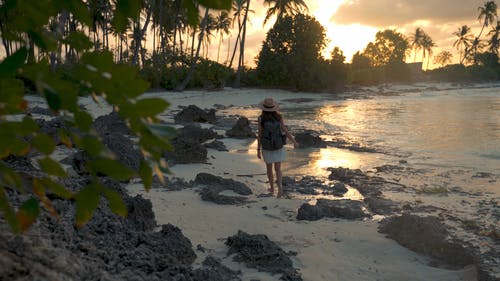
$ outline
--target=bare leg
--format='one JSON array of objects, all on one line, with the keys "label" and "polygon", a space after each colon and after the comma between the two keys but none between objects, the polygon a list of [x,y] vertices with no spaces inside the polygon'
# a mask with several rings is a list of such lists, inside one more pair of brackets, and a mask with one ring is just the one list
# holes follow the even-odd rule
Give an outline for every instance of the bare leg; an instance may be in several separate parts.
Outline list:
[{"label": "bare leg", "polygon": [[266,162],[266,167],[268,179],[270,185],[269,192],[274,193],[274,184],[273,173],[272,166],[273,164],[271,163],[267,164]]},{"label": "bare leg", "polygon": [[281,166],[281,162],[276,162],[275,164],[274,162],[274,166],[277,180],[278,190],[277,196],[278,198],[282,197],[283,193],[282,182],[282,175]]}]

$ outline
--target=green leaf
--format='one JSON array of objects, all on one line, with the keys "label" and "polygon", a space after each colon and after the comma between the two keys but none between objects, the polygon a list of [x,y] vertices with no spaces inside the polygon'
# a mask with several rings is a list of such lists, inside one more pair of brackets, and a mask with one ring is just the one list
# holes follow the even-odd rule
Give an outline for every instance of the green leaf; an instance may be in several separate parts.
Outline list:
[{"label": "green leaf", "polygon": [[91,156],[96,156],[100,154],[103,149],[103,146],[101,142],[97,137],[90,135],[86,135],[82,138],[81,139],[81,143],[78,144]]},{"label": "green leaf", "polygon": [[198,10],[193,0],[185,0],[181,2],[187,16],[189,25],[194,26],[198,26],[199,24]]},{"label": "green leaf", "polygon": [[142,99],[137,101],[135,105],[135,109],[141,118],[142,117],[152,117],[164,112],[164,111],[168,108],[169,104],[168,102],[162,99],[158,98],[148,98],[146,99]]},{"label": "green leaf", "polygon": [[60,97],[56,92],[51,89],[45,88],[44,91],[45,97],[50,108],[51,109],[55,111],[59,111],[60,110],[62,106],[62,102]]},{"label": "green leaf", "polygon": [[62,177],[66,176],[66,172],[64,170],[60,165],[60,164],[49,157],[45,157],[38,160],[41,170],[48,174],[60,177]]},{"label": "green leaf", "polygon": [[128,211],[127,207],[124,202],[120,194],[115,191],[108,188],[103,188],[103,193],[107,200],[109,204],[110,209],[116,214],[120,216],[124,217],[127,215]]},{"label": "green leaf", "polygon": [[128,24],[128,18],[137,19],[139,16],[139,12],[141,8],[141,4],[140,0],[116,0],[116,9],[114,13],[113,25],[118,32],[124,32]]},{"label": "green leaf", "polygon": [[13,114],[18,113],[24,110],[26,102],[23,97],[24,95],[24,86],[23,82],[19,79],[0,79],[0,104],[4,105],[0,107],[0,114]]},{"label": "green leaf", "polygon": [[171,174],[171,172],[169,168],[165,166],[159,166],[160,171],[163,173],[167,174]]},{"label": "green leaf", "polygon": [[21,67],[24,63],[27,57],[28,52],[26,48],[22,47],[13,54],[4,59],[0,65],[0,78],[7,77],[12,75],[15,74],[17,69]]},{"label": "green leaf", "polygon": [[17,213],[17,219],[19,223],[20,227],[20,229],[22,232],[26,230],[30,227],[40,214],[40,210],[38,202],[35,198],[32,197],[25,202],[24,203],[20,208]]},{"label": "green leaf", "polygon": [[49,135],[42,133],[40,133],[31,139],[31,143],[33,147],[34,147],[40,152],[46,155],[50,155],[54,150],[55,148],[55,144],[52,138],[48,136]]},{"label": "green leaf", "polygon": [[73,144],[70,137],[69,138],[68,133],[66,129],[62,128],[61,127],[58,131],[58,136],[60,140],[61,143],[65,145],[65,146],[69,148],[73,147]]},{"label": "green leaf", "polygon": [[128,21],[127,19],[123,14],[119,13],[115,13],[112,22],[112,24],[115,30],[117,30],[117,32],[123,33],[125,30],[126,32]]},{"label": "green leaf", "polygon": [[80,0],[71,0],[67,1],[62,1],[68,4],[68,10],[81,22],[86,24],[89,26],[93,23],[86,5]]},{"label": "green leaf", "polygon": [[174,138],[177,134],[177,130],[173,127],[164,125],[156,124],[151,124],[146,126],[151,130],[151,132],[154,134],[158,136],[164,137],[170,139]]},{"label": "green leaf", "polygon": [[151,133],[149,134],[143,134],[140,139],[139,141],[139,145],[143,148],[149,151],[152,149],[158,149],[168,151],[174,150],[173,149],[172,145],[162,138],[157,136]]},{"label": "green leaf", "polygon": [[45,51],[55,51],[57,48],[57,44],[54,38],[49,37],[47,33],[40,31],[41,32],[36,32],[30,31],[32,32],[28,32],[29,35],[35,44],[37,46],[41,49]]},{"label": "green leaf", "polygon": [[101,189],[103,189],[98,185],[94,183],[87,186],[78,192],[75,198],[76,200],[76,223],[77,227],[81,227],[87,223],[90,219],[95,209],[98,207]]},{"label": "green leaf", "polygon": [[16,187],[19,191],[24,192],[24,187],[20,175],[8,167],[1,163],[0,164],[0,182],[4,185],[8,186],[12,188]]},{"label": "green leaf", "polygon": [[134,171],[120,163],[119,161],[106,158],[100,158],[89,161],[87,164],[88,168],[95,173],[100,173],[112,177],[112,178],[120,181],[129,179],[135,175]]},{"label": "green leaf", "polygon": [[137,19],[139,15],[139,13],[141,9],[141,1],[139,0],[117,0],[116,3],[116,12],[122,14],[126,17]]},{"label": "green leaf", "polygon": [[77,127],[83,131],[88,132],[91,128],[91,127],[93,120],[92,116],[88,113],[84,111],[78,110],[80,111],[75,112],[75,120]]},{"label": "green leaf", "polygon": [[63,42],[70,45],[77,51],[82,51],[89,50],[93,45],[89,38],[82,32],[80,32],[76,31],[78,32],[73,32],[68,35]]},{"label": "green leaf", "polygon": [[103,72],[110,72],[113,68],[113,56],[111,52],[107,51],[103,51],[101,52],[89,52],[84,54],[81,59],[81,62],[85,67],[88,72],[94,73],[98,71]]},{"label": "green leaf", "polygon": [[23,139],[17,139],[9,145],[10,150],[12,154],[17,155],[21,155],[19,156],[26,155],[30,150],[30,145]]},{"label": "green leaf", "polygon": [[232,1],[233,0],[197,0],[198,3],[207,8],[216,9],[220,9],[229,10],[231,9]]},{"label": "green leaf", "polygon": [[49,189],[55,194],[60,197],[64,199],[69,199],[74,197],[74,194],[68,190],[62,185],[53,181],[48,178],[43,178],[41,181],[42,184]]},{"label": "green leaf", "polygon": [[151,167],[145,160],[141,160],[139,172],[139,174],[142,180],[144,187],[146,191],[149,191],[152,185],[153,177],[153,172]]},{"label": "green leaf", "polygon": [[31,118],[27,116],[25,116],[22,121],[21,123],[21,127],[22,131],[20,131],[20,134],[25,135],[31,134],[32,133],[38,130],[39,128],[36,122]]},{"label": "green leaf", "polygon": [[19,233],[21,228],[18,220],[14,211],[8,201],[5,195],[5,191],[3,187],[0,187],[0,210],[2,210],[5,218],[13,231],[13,232],[18,233]]}]

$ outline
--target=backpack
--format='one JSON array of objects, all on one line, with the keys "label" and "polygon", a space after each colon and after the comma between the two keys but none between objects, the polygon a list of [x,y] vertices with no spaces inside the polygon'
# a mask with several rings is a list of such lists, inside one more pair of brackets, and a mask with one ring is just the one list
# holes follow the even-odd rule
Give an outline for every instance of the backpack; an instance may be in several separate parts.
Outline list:
[{"label": "backpack", "polygon": [[261,141],[262,149],[269,150],[271,151],[281,149],[284,145],[286,141],[286,136],[282,132],[281,125],[280,121],[273,118],[261,123],[262,129]]}]

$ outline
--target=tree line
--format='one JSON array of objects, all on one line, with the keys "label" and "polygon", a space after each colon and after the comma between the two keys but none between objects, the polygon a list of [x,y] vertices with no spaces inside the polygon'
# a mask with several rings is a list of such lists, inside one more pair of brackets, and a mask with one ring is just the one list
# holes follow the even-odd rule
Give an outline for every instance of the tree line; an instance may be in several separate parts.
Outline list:
[{"label": "tree line", "polygon": [[[419,52],[427,71],[437,43],[420,26],[413,33],[406,36],[394,30],[382,30],[377,33],[374,41],[353,56],[349,64],[342,60],[343,54],[339,48],[333,49],[331,58],[326,59],[321,56],[321,51],[327,46],[324,30],[315,19],[307,14],[308,8],[304,0],[265,0],[264,4],[268,7],[264,23],[275,17],[275,22],[262,45],[255,68],[251,69],[245,61],[245,44],[248,24],[253,13],[251,0],[231,0],[229,10],[216,10],[204,7],[202,1],[164,0],[133,0],[130,6],[138,11],[138,17],[130,19],[117,18],[114,13],[121,1],[103,0],[76,1],[89,13],[89,19],[82,19],[76,14],[64,10],[49,19],[48,23],[40,28],[44,29],[43,38],[36,38],[27,34],[17,34],[6,25],[17,16],[9,7],[7,0],[1,0],[0,5],[0,29],[3,49],[8,57],[25,43],[28,50],[28,63],[47,59],[52,69],[66,69],[80,59],[83,51],[112,51],[115,63],[134,65],[138,67],[142,76],[155,88],[182,90],[186,88],[219,88],[225,86],[280,87],[294,89],[324,90],[337,89],[339,85],[353,83],[375,83],[393,80],[409,81],[414,78],[404,65],[413,51],[413,59],[415,63]],[[476,36],[472,34],[468,25],[463,25],[452,35],[457,36],[453,46],[459,51],[459,66],[448,66],[458,72],[470,72],[470,66],[487,66],[495,70],[498,61],[500,23],[497,16],[497,6],[495,1],[488,1],[478,8],[478,19],[481,23],[481,30]],[[297,81],[297,85],[289,85],[277,82],[290,74],[297,75],[292,69],[292,64],[310,70],[304,75],[312,78],[307,82]],[[57,46],[49,51],[38,48],[34,41],[45,38],[62,38]],[[452,60],[452,52],[445,50],[434,56],[433,62],[442,66],[450,64]],[[293,45],[294,50],[269,50],[269,44],[292,43],[303,39],[307,40]],[[311,28],[315,39],[299,38],[298,32]],[[209,45],[217,44],[217,53],[211,61],[208,56]],[[79,50],[71,45],[73,41],[81,42]],[[302,46],[313,49],[301,51]],[[52,2],[47,0],[40,2],[46,4]],[[223,45],[224,37],[228,43]],[[282,38],[271,38],[276,35]]]}]

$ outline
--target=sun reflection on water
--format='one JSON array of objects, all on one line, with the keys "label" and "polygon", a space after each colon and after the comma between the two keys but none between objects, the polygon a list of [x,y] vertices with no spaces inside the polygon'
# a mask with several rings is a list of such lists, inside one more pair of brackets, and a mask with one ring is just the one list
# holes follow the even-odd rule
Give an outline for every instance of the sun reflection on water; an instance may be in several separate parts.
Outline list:
[{"label": "sun reflection on water", "polygon": [[359,154],[346,150],[335,148],[329,147],[331,148],[325,148],[313,151],[310,153],[309,157],[311,157],[311,168],[315,170],[322,170],[326,169],[330,167],[342,167],[346,168],[355,169],[359,168],[363,165],[362,160]]}]

